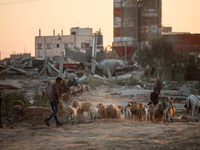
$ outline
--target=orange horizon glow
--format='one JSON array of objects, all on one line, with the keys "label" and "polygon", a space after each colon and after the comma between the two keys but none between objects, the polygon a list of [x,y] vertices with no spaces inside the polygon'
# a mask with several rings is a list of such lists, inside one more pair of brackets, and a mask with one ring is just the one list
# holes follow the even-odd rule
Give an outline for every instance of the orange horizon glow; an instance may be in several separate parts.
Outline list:
[{"label": "orange horizon glow", "polygon": [[[35,54],[35,36],[39,36],[39,29],[41,29],[42,36],[49,35],[53,35],[53,31],[55,28],[56,34],[60,34],[63,28],[64,35],[70,35],[70,28],[74,27],[78,27],[82,28],[86,27],[93,28],[93,32],[98,31],[100,27],[103,34],[104,40],[104,48],[108,45],[112,45],[113,37],[113,0],[72,0],[74,1],[66,0],[0,0],[0,18],[1,22],[0,27],[0,45],[1,59],[8,57],[12,54],[25,53],[23,52],[30,53],[33,57]],[[162,22],[163,26],[171,26],[173,32],[181,32],[200,33],[200,20],[197,18],[200,13],[200,9],[198,8],[200,5],[200,0],[162,0]],[[18,2],[13,4],[12,2]]]}]

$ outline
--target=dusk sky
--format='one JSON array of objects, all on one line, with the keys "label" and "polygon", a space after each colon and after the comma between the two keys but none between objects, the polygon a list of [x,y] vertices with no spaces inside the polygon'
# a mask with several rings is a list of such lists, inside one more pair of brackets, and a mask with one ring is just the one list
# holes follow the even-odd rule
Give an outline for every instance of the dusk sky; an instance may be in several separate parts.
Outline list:
[{"label": "dusk sky", "polygon": [[[25,52],[30,53],[33,57],[35,54],[35,36],[38,36],[40,27],[42,36],[49,35],[53,35],[53,30],[54,28],[57,34],[61,33],[62,28],[65,35],[69,35],[70,27],[79,27],[83,28],[86,27],[93,28],[93,32],[98,31],[100,27],[104,37],[104,47],[107,45],[112,45],[113,37],[113,0],[0,0],[0,43],[1,59],[8,57],[15,52],[16,54]],[[200,4],[200,0],[162,0],[162,22],[163,26],[171,26],[173,32],[181,32],[200,33],[200,10],[199,8]]]}]

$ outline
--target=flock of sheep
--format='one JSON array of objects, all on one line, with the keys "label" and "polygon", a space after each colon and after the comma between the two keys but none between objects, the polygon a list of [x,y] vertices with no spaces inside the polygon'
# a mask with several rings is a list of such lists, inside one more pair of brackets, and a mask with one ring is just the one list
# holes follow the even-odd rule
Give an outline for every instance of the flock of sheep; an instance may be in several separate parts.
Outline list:
[{"label": "flock of sheep", "polygon": [[94,105],[91,101],[87,101],[83,102],[76,100],[72,101],[71,105],[68,106],[64,108],[62,103],[60,103],[60,114],[66,114],[68,122],[72,119],[76,119],[77,115],[83,115],[84,111],[85,113],[86,111],[91,118],[91,120],[98,119],[111,118],[120,118],[122,114],[124,114],[126,119],[131,118],[134,116],[135,121],[162,121],[163,116],[164,118],[164,123],[168,117],[168,122],[170,122],[170,118],[175,114],[175,108],[173,104],[173,99],[172,101],[169,97],[165,97],[161,100],[162,101],[155,106],[153,104],[145,105],[144,103],[140,102],[139,103],[133,102],[129,102],[126,107],[118,106],[111,104],[106,106],[106,105],[102,103],[98,103],[95,107]]},{"label": "flock of sheep", "polygon": [[[162,97],[161,98],[160,102],[156,105],[151,104],[145,104],[141,102],[135,103],[137,102],[128,102],[128,103],[125,107],[121,106],[117,106],[113,104],[107,105],[107,106],[102,103],[98,103],[95,107],[94,105],[91,101],[87,101],[83,102],[76,100],[72,101],[71,105],[67,106],[64,111],[64,108],[62,102],[60,105],[60,109],[62,113],[66,113],[68,117],[68,122],[72,119],[76,119],[77,115],[83,115],[84,111],[85,113],[86,111],[91,118],[91,120],[98,119],[111,118],[120,118],[122,114],[125,116],[125,119],[133,119],[140,122],[143,121],[160,121],[164,120],[164,123],[169,122],[171,122],[171,118],[174,117],[175,113],[175,106],[173,105],[174,97],[173,101],[170,97]],[[188,117],[188,122],[189,120],[189,110],[192,109],[192,119],[194,122],[194,111],[195,107],[199,108],[199,113],[200,111],[200,99],[195,95],[191,95],[187,97],[186,102],[186,106]]]},{"label": "flock of sheep", "polygon": [[[149,104],[145,105],[145,104],[141,102],[135,103],[137,102],[128,102],[128,103],[125,107],[121,106],[117,106],[113,104],[107,105],[107,106],[102,103],[98,103],[95,107],[94,105],[91,101],[87,101],[83,102],[77,100],[73,100],[71,104],[65,107],[64,106],[62,100],[59,105],[59,109],[58,116],[64,116],[68,122],[69,121],[70,121],[77,118],[77,115],[83,115],[84,112],[87,112],[88,116],[92,119],[90,120],[98,119],[111,118],[120,118],[122,114],[125,116],[125,119],[133,119],[140,122],[143,121],[162,121],[164,118],[164,123],[168,121],[169,122],[170,122],[175,113],[175,106],[173,105],[174,97],[173,101],[170,97],[162,97],[160,101],[157,105]],[[51,109],[50,108],[38,107],[30,106],[32,107],[25,107],[23,103],[23,102],[19,101],[14,101],[15,109],[16,107],[17,112],[16,116],[20,116],[22,118],[41,117],[42,120],[44,118],[44,114],[46,113],[50,114],[51,113]],[[200,111],[200,100],[198,96],[194,95],[191,95],[187,97],[185,106],[187,110],[188,116],[188,122],[189,120],[189,110],[192,109],[192,118],[194,122],[194,111],[195,107],[199,108],[199,113]]]}]

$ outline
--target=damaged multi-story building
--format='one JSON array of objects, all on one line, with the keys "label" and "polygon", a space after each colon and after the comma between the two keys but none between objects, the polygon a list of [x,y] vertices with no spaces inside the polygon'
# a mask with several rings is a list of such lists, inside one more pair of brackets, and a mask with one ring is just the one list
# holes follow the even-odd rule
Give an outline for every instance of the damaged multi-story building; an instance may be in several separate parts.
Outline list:
[{"label": "damaged multi-story building", "polygon": [[149,42],[154,38],[163,37],[170,41],[174,44],[175,49],[179,51],[186,58],[190,53],[200,54],[200,34],[180,33],[173,33],[170,27],[166,28],[162,26],[162,0],[114,0],[114,23],[113,30],[114,34],[113,41],[113,50],[117,53],[120,58],[125,59],[131,59],[135,51],[140,49],[145,46],[149,46]]},{"label": "damaged multi-story building", "polygon": [[36,36],[35,39],[35,56],[39,58],[52,58],[57,56],[60,57],[63,53],[65,56],[65,52],[66,48],[74,48],[74,46],[80,48],[86,49],[90,47],[92,44],[92,38],[93,34],[92,32],[92,28],[82,28],[76,27],[70,29],[70,35],[65,35],[63,34],[63,30],[61,30],[61,34],[55,34],[55,30],[53,30],[53,37],[52,35],[48,36],[42,36],[41,33],[41,29],[39,29],[39,36]]}]

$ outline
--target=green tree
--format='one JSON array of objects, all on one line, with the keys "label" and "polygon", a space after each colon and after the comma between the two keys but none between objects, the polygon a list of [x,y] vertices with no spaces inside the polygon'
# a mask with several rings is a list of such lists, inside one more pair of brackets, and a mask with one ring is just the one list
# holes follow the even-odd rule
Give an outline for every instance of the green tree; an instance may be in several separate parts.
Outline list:
[{"label": "green tree", "polygon": [[156,38],[158,39],[154,39],[150,42],[150,46],[149,47],[145,47],[137,52],[138,59],[138,63],[144,68],[145,68],[148,66],[151,68],[155,68],[157,72],[157,76],[159,77],[159,70],[160,68],[163,72],[164,73],[169,72],[169,68],[171,71],[171,67],[174,62],[175,62],[176,58],[176,52],[174,49],[173,43],[163,38]]},{"label": "green tree", "polygon": [[188,80],[198,80],[198,65],[197,60],[195,55],[190,55],[189,58],[188,62],[185,67],[185,79]]}]

